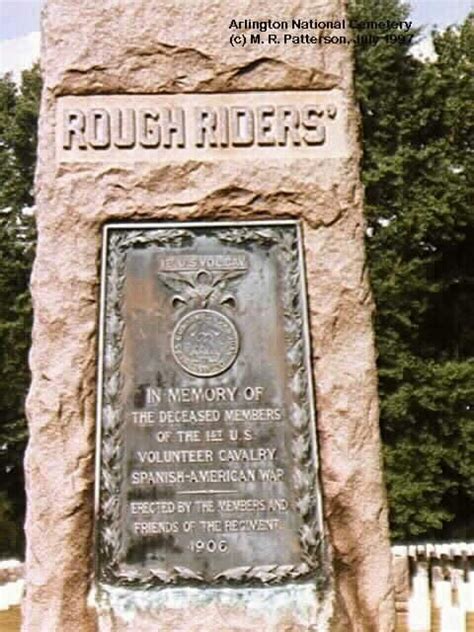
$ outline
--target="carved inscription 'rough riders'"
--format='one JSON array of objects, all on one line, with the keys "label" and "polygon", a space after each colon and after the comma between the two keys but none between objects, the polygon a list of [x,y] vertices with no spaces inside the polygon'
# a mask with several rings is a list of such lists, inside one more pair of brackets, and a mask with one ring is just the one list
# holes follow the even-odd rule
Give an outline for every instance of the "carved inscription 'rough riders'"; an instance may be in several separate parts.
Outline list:
[{"label": "carved inscription 'rough riders'", "polygon": [[324,557],[307,331],[300,230],[296,221],[239,224],[111,225],[105,229],[104,312],[102,327],[103,360],[99,408],[101,417],[98,464],[98,578],[105,583],[146,586],[200,582],[278,583],[312,574],[322,568]]},{"label": "carved inscription 'rough riders'", "polygon": [[185,160],[189,159],[210,160],[253,158],[255,151],[264,158],[293,159],[319,154],[323,157],[344,156],[347,149],[343,131],[346,117],[345,106],[340,92],[333,90],[324,92],[258,92],[233,94],[191,95],[112,95],[77,97],[69,96],[58,99],[56,143],[57,160],[61,162],[96,161]]}]

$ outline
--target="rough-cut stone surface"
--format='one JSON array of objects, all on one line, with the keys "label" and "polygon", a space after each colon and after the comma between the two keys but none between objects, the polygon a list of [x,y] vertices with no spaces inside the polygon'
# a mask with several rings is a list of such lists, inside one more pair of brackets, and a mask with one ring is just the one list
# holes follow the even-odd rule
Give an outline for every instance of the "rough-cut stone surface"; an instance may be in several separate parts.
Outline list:
[{"label": "rough-cut stone surface", "polygon": [[[268,46],[232,48],[228,43],[230,18],[341,18],[345,10],[342,0],[238,0],[80,0],[47,0],[43,16],[42,64],[44,75],[37,182],[39,243],[32,281],[35,311],[34,342],[31,357],[33,380],[28,400],[30,439],[26,460],[28,507],[27,591],[23,629],[29,632],[90,632],[98,628],[98,615],[88,602],[92,579],[94,450],[100,229],[104,221],[154,219],[173,220],[303,218],[318,410],[318,428],[325,515],[333,562],[335,595],[330,630],[336,632],[386,632],[393,630],[394,614],[385,499],[382,482],[373,338],[371,323],[372,306],[363,251],[364,223],[358,170],[357,115],[351,110],[347,132],[352,154],[347,159],[267,164],[259,160],[238,163],[187,162],[172,165],[56,164],[54,152],[56,98],[63,95],[202,92],[341,88],[351,99],[351,62],[349,46]],[[151,612],[139,622],[128,623],[115,612],[101,614],[101,628],[109,630],[259,630],[285,632],[323,629],[292,608],[275,620],[272,603],[256,612],[245,602],[230,609],[212,597],[195,607],[191,598],[180,608],[162,609],[158,628]]]}]

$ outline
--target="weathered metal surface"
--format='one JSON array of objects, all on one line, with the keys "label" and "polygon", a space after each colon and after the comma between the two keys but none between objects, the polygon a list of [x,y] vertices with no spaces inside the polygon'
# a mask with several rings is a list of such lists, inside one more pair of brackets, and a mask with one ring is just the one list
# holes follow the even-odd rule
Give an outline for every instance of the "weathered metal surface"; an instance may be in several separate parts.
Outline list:
[{"label": "weathered metal surface", "polygon": [[321,566],[322,532],[306,314],[302,246],[296,221],[240,224],[111,225],[105,229],[101,337],[102,365],[100,379],[97,506],[98,514],[97,555],[99,581],[124,585],[157,586],[161,584],[278,583],[306,576]]}]

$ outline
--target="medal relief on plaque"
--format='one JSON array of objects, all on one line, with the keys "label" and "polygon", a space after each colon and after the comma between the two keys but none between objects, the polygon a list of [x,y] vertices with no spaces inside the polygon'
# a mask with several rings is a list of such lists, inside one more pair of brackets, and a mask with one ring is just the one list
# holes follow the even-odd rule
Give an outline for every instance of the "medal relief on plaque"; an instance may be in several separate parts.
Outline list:
[{"label": "medal relief on plaque", "polygon": [[203,309],[188,313],[179,321],[173,331],[172,338],[172,346],[173,354],[177,362],[187,373],[200,377],[211,377],[226,371],[233,363],[237,356],[239,340],[237,329],[229,318],[215,310]]},{"label": "medal relief on plaque", "polygon": [[300,229],[298,222],[197,224],[114,224],[105,228],[101,341],[100,414],[97,497],[99,523],[96,555],[99,581],[115,585],[153,587],[168,585],[271,585],[324,574],[325,563],[317,466],[315,430]]},{"label": "medal relief on plaque", "polygon": [[[176,311],[181,316],[173,330],[171,342],[173,355],[176,361],[185,372],[198,377],[211,377],[222,373],[228,369],[236,359],[239,348],[239,335],[234,323],[222,310],[235,310],[236,298],[232,291],[233,281],[245,273],[247,269],[227,269],[232,265],[242,266],[243,258],[233,264],[232,259],[220,260],[213,256],[204,256],[199,259],[191,259],[191,269],[181,268],[177,270],[167,269],[165,264],[160,276],[164,284],[177,291],[170,300]],[[220,271],[214,268],[224,265],[228,268]],[[201,265],[200,269],[193,269],[193,265]],[[185,259],[180,265],[186,265]]]}]

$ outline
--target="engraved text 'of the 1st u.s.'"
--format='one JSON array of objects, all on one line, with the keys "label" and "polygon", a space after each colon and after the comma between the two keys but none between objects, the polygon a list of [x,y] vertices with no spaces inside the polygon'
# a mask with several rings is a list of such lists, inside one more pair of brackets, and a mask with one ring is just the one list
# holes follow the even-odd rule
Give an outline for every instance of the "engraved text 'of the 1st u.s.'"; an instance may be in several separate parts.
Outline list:
[{"label": "engraved text 'of the 1st u.s.'", "polygon": [[100,582],[147,587],[178,584],[276,584],[314,574],[322,564],[321,513],[317,468],[300,231],[296,221],[258,223],[109,225],[105,230],[104,300],[101,333],[103,354],[100,390],[99,521],[97,544],[98,578]]}]

